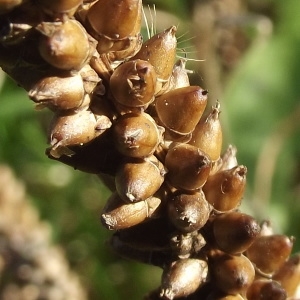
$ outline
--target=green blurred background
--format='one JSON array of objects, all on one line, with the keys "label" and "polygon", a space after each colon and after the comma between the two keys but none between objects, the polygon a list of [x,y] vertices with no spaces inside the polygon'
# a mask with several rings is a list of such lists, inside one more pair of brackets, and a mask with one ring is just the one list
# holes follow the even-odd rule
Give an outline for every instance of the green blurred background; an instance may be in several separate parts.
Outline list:
[{"label": "green blurred background", "polygon": [[[151,9],[157,32],[173,24],[178,25],[178,55],[189,58],[188,68],[195,71],[191,76],[191,82],[209,90],[210,100],[209,108],[218,99],[221,104],[221,118],[225,132],[224,149],[231,143],[238,148],[238,162],[248,167],[248,183],[242,209],[262,220],[269,219],[276,231],[297,237],[293,252],[300,251],[300,152],[300,17],[300,0],[277,1],[265,0],[228,0],[216,1],[162,0],[158,1],[144,1]],[[95,176],[84,174],[60,163],[48,159],[44,154],[47,146],[46,134],[51,114],[47,110],[35,111],[33,105],[24,92],[1,72],[0,115],[0,163],[8,164],[26,185],[29,197],[38,209],[42,219],[50,222],[53,228],[53,242],[62,246],[73,270],[77,271],[88,291],[90,299],[141,299],[143,295],[159,284],[161,271],[157,268],[126,261],[114,255],[109,249],[106,242],[111,234],[100,225],[99,216],[109,192]],[[145,11],[151,24],[149,9],[145,6]],[[156,17],[152,10],[155,3]]]}]

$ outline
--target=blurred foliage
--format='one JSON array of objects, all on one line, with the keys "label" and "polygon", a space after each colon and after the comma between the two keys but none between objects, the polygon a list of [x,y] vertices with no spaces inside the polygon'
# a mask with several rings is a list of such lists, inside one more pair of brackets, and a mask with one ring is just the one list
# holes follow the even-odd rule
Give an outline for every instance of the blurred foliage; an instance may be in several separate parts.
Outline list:
[{"label": "blurred foliage", "polygon": [[[201,9],[207,9],[207,5],[220,5],[219,1],[144,1],[150,5],[156,4],[158,29],[160,20],[160,10],[168,11],[171,17],[177,19],[182,31],[179,35],[186,35],[182,39],[193,37],[184,47],[192,45],[194,54],[184,53],[189,57],[206,60],[203,62],[189,62],[188,67],[196,71],[190,80],[209,89],[212,103],[218,98],[222,106],[222,118],[225,133],[224,150],[230,142],[238,147],[238,161],[248,167],[248,188],[242,208],[260,219],[269,219],[277,231],[300,237],[300,221],[298,217],[300,210],[300,144],[299,140],[300,100],[300,87],[298,83],[300,76],[300,20],[298,16],[300,2],[296,0],[278,1],[267,1],[249,0],[244,2],[241,9],[237,10],[238,20],[234,28],[238,28],[238,39],[229,50],[224,48],[225,40],[220,38],[222,32],[213,26],[214,34],[207,31],[207,24],[197,17]],[[36,111],[24,92],[1,73],[2,87],[0,97],[0,162],[11,166],[19,178],[25,182],[32,201],[39,209],[42,218],[49,221],[54,229],[54,242],[62,245],[73,269],[80,275],[90,294],[90,299],[141,299],[144,294],[158,285],[161,271],[156,268],[126,261],[116,256],[109,250],[106,242],[111,234],[100,225],[99,215],[109,192],[95,176],[81,173],[59,163],[48,159],[45,155],[47,128],[52,114],[46,111]],[[208,40],[214,48],[214,56],[205,54],[201,48]],[[265,24],[270,31],[266,34],[257,29]],[[300,251],[300,238],[295,244],[295,251]],[[225,0],[223,4],[231,5],[234,1]],[[185,29],[189,28],[190,33],[186,34]],[[233,52],[235,60],[230,56]]]}]

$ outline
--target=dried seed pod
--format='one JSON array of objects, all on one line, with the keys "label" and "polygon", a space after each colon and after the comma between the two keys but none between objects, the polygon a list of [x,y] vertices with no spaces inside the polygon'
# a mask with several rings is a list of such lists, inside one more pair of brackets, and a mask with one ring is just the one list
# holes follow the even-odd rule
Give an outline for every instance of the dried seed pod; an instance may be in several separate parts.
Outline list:
[{"label": "dried seed pod", "polygon": [[208,270],[207,262],[203,260],[187,258],[175,261],[172,264],[165,268],[162,277],[162,281],[161,288],[160,297],[166,299],[170,299],[170,300],[182,297],[186,297],[194,292],[206,281]]},{"label": "dried seed pod", "polygon": [[206,242],[203,236],[198,231],[194,231],[194,232],[182,234],[177,232],[173,233],[170,239],[170,244],[172,251],[172,253],[181,259],[188,258],[193,255],[200,252],[199,251],[206,245]]},{"label": "dried seed pod", "polygon": [[248,300],[255,300],[259,299],[266,300],[286,300],[287,296],[286,292],[284,289],[277,281],[264,279],[259,279],[261,280],[255,280],[252,284],[248,289],[246,294]]},{"label": "dried seed pod", "polygon": [[49,138],[51,146],[50,155],[57,158],[64,154],[67,155],[71,155],[75,153],[69,148],[70,146],[79,145],[81,146],[89,142],[97,137],[101,134],[107,129],[111,126],[111,121],[105,116],[100,117],[96,118],[92,112],[88,110],[83,110],[76,113],[72,112],[63,112],[55,114],[52,120],[50,128],[50,133]]},{"label": "dried seed pod", "polygon": [[[134,39],[138,42],[141,25],[141,20],[142,0],[113,0],[109,1],[103,0],[98,0],[95,4],[91,6],[86,15],[86,21],[90,29],[90,33],[94,36],[98,43],[97,49],[99,53],[106,53],[110,51],[119,51],[128,48],[130,44],[130,40]],[[134,55],[139,49],[137,47],[132,55]]]},{"label": "dried seed pod", "polygon": [[125,204],[118,194],[114,193],[108,200],[102,212],[101,219],[102,223],[107,229],[112,230],[118,230],[128,228],[138,224],[144,221],[149,218],[151,218],[159,206],[161,202],[160,198],[155,197],[151,197],[143,201],[133,203]]},{"label": "dried seed pod", "polygon": [[243,196],[246,183],[246,178],[247,168],[241,165],[228,170],[221,171],[209,177],[206,183],[203,187],[204,194],[208,202],[213,206],[215,210],[222,212],[229,211],[233,209],[237,208],[240,203],[242,196]]},{"label": "dried seed pod", "polygon": [[45,22],[41,23],[37,28],[42,34],[40,38],[38,47],[41,55],[49,64],[59,69],[68,70],[79,70],[88,60],[90,53],[90,46],[89,39],[84,27],[77,21],[70,19],[64,22],[49,23]]},{"label": "dried seed pod", "polygon": [[154,96],[156,84],[156,75],[153,66],[148,62],[140,60],[135,60],[126,62],[117,67],[113,73],[110,79],[110,87],[111,91],[117,102],[123,105],[131,107],[141,107],[145,108],[154,100]]},{"label": "dried seed pod", "polygon": [[299,290],[300,282],[300,255],[299,253],[290,257],[273,276],[273,280],[278,281],[285,290],[287,294],[288,297],[295,297],[296,292]]},{"label": "dried seed pod", "polygon": [[164,180],[165,170],[162,164],[153,156],[143,160],[139,159],[131,160],[121,165],[116,175],[115,180],[116,184],[116,188],[121,198],[126,202],[134,202],[141,201],[145,200],[153,195],[160,187]]},{"label": "dried seed pod", "polygon": [[53,110],[65,110],[78,108],[82,104],[84,97],[84,93],[85,93],[82,79],[80,75],[76,74],[72,76],[69,72],[58,76],[45,77],[38,81],[31,89],[28,93],[29,97],[35,102],[39,108],[47,107]]},{"label": "dried seed pod", "polygon": [[44,11],[46,13],[54,17],[61,17],[61,18],[65,16],[71,17],[72,16],[83,1],[84,0],[50,0],[52,1],[46,0],[37,0],[38,5],[40,5]]},{"label": "dried seed pod", "polygon": [[205,183],[208,177],[211,167],[211,162],[207,155],[197,148],[191,145],[179,143],[171,147],[168,152],[165,159],[165,165],[168,171],[167,178],[172,185],[177,188],[189,191],[199,190]]},{"label": "dried seed pod", "polygon": [[192,194],[185,194],[181,193],[176,195],[169,200],[167,204],[168,211],[168,215],[170,220],[174,225],[177,228],[183,232],[192,232],[198,230],[204,226],[208,219],[211,210],[210,206],[206,200],[204,195],[202,191]]},{"label": "dried seed pod", "polygon": [[252,283],[254,279],[255,273],[254,267],[249,259],[243,255],[237,256],[233,256],[226,254],[218,254],[212,258],[212,263],[211,268],[213,279],[212,279],[218,289],[223,292],[227,294],[244,294]]},{"label": "dried seed pod", "polygon": [[218,160],[220,156],[222,148],[222,131],[221,124],[219,119],[220,107],[219,102],[217,102],[216,106],[212,108],[211,112],[206,119],[201,119],[195,128],[193,132],[191,140],[190,139],[189,144],[193,145],[199,148],[210,156],[211,160],[214,161]]},{"label": "dried seed pod", "polygon": [[277,271],[283,264],[288,258],[291,253],[294,239],[283,235],[274,234],[274,235],[263,236],[259,236],[248,249],[246,253],[248,258],[253,262],[258,270],[262,272],[267,274],[271,274]]},{"label": "dried seed pod", "polygon": [[162,138],[162,135],[157,126],[155,122],[150,115],[145,113],[139,114],[130,113],[122,116],[114,123],[113,130],[113,135],[116,147],[122,154],[130,157],[134,157],[141,158],[151,155],[155,150],[158,144]]},{"label": "dried seed pod", "polygon": [[218,215],[214,218],[213,223],[213,231],[215,240],[219,248],[223,251],[230,254],[234,255],[239,254],[245,251],[253,242],[260,232],[260,227],[257,221],[252,217],[246,214],[238,212],[230,212],[224,214]]},{"label": "dried seed pod", "polygon": [[167,82],[172,74],[176,53],[177,41],[175,35],[177,30],[176,26],[172,26],[161,33],[155,35],[145,42],[143,44],[140,50],[132,59],[139,59],[148,61],[154,68],[157,75],[158,80],[163,82]]},{"label": "dried seed pod", "polygon": [[156,111],[160,121],[165,128],[172,132],[183,135],[186,135],[192,132],[200,119],[203,113],[207,103],[207,92],[198,86],[189,86],[170,91],[164,94],[156,99]]}]

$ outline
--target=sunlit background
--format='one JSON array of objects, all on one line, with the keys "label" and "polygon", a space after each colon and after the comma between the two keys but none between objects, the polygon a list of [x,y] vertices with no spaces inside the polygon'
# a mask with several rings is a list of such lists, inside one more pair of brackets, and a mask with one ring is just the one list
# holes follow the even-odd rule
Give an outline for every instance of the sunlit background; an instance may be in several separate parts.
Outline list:
[{"label": "sunlit background", "polygon": [[[221,118],[225,134],[224,149],[230,144],[237,146],[239,163],[248,166],[248,183],[242,209],[262,220],[270,220],[276,232],[299,237],[295,243],[294,252],[300,251],[300,55],[300,1],[294,0],[279,1],[263,0],[214,0],[210,1],[190,0],[162,0],[158,1],[144,1],[148,23],[158,32],[172,25],[178,25],[178,56],[188,58],[187,69],[194,70],[190,81],[209,90],[209,107],[219,100],[221,104]],[[60,163],[48,159],[44,153],[47,146],[47,128],[51,115],[47,110],[35,111],[33,103],[27,98],[26,93],[0,72],[0,163],[10,166],[17,178],[25,184],[28,201],[38,209],[41,219],[51,224],[53,243],[62,247],[72,270],[77,273],[89,295],[89,299],[141,299],[144,294],[159,285],[161,269],[123,260],[112,253],[106,243],[112,233],[102,227],[99,218],[101,210],[110,192],[104,187],[96,176],[84,174]],[[145,40],[148,33],[144,30]]]}]

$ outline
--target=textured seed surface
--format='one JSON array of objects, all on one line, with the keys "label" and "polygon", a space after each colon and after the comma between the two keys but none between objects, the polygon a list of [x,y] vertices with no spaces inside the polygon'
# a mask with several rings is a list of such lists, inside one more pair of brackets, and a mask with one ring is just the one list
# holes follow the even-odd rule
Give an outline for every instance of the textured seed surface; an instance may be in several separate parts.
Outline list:
[{"label": "textured seed surface", "polygon": [[[154,16],[148,29],[150,38],[143,38],[141,33],[142,9],[142,0],[23,0],[0,0],[1,27],[0,46],[0,66],[20,86],[25,89],[38,108],[49,108],[53,116],[48,135],[49,147],[46,151],[47,156],[81,171],[96,174],[113,194],[103,205],[100,220],[106,228],[114,231],[110,243],[115,252],[125,258],[160,267],[162,271],[161,285],[144,299],[229,300],[279,300],[299,298],[300,284],[299,253],[291,256],[294,239],[284,235],[276,234],[269,222],[263,222],[260,227],[254,217],[242,213],[240,205],[245,192],[247,167],[238,164],[235,147],[223,145],[222,123],[219,102],[205,113],[209,96],[207,90],[197,85],[190,85],[189,70],[185,67],[189,58],[176,60],[177,44],[177,27],[173,25],[156,33]],[[23,279],[12,286],[27,292]],[[0,268],[6,268],[5,260],[0,252]],[[36,287],[36,281],[28,286]],[[14,253],[5,255],[14,258]],[[204,77],[203,84],[208,83]]]}]

